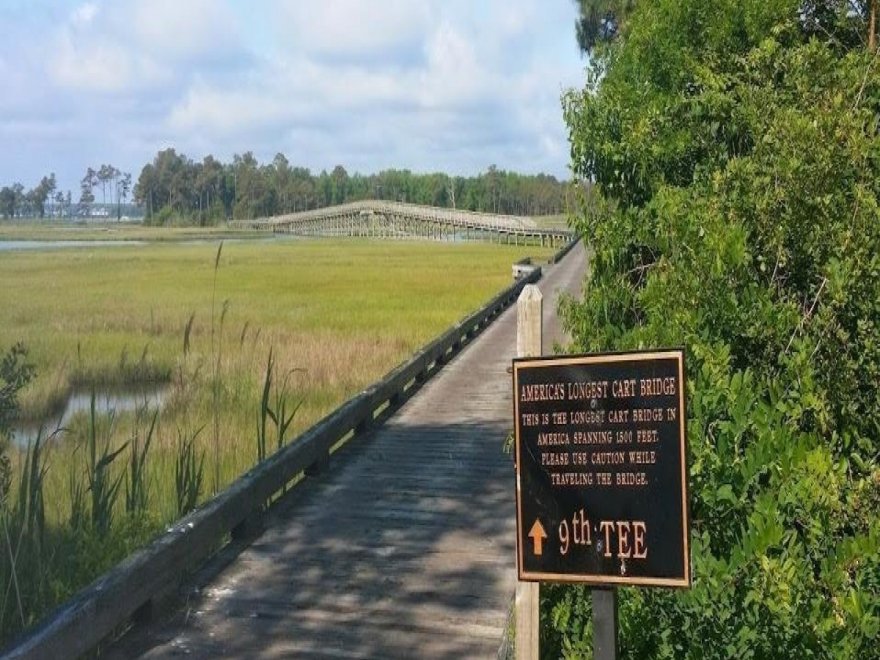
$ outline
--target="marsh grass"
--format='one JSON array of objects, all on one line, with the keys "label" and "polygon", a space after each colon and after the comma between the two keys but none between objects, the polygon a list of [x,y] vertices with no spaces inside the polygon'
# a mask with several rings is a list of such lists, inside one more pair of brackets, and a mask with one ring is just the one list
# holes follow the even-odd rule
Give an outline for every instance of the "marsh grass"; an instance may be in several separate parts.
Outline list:
[{"label": "marsh grass", "polygon": [[267,442],[268,438],[269,402],[271,391],[273,365],[273,357],[271,349],[268,358],[265,377],[260,402],[256,433],[256,461],[259,463],[266,458]]},{"label": "marsh grass", "polygon": [[214,261],[211,305],[211,347],[212,369],[211,387],[212,397],[212,411],[213,449],[212,458],[214,466],[213,477],[213,491],[215,495],[220,489],[220,411],[219,402],[222,384],[220,371],[223,354],[222,342],[224,325],[229,306],[229,300],[224,300],[218,323],[215,314],[217,286],[217,279],[224,241],[220,240]]},{"label": "marsh grass", "polygon": [[134,426],[129,444],[130,451],[126,477],[125,508],[127,514],[147,513],[149,503],[149,487],[150,483],[146,468],[150,448],[157,426],[159,410],[154,410],[143,436],[141,434],[141,426],[149,412],[148,406],[138,409]]},{"label": "marsh grass", "polygon": [[204,476],[205,450],[199,451],[197,447],[197,440],[204,427],[201,427],[194,432],[188,433],[178,428],[177,447],[174,468],[174,478],[176,501],[176,516],[180,517],[195,509],[202,491]]},{"label": "marsh grass", "polygon": [[117,240],[164,242],[170,243],[183,241],[216,240],[222,238],[248,239],[253,238],[266,238],[265,232],[221,227],[154,227],[137,224],[103,223],[90,223],[86,225],[77,225],[69,223],[49,222],[36,223],[32,221],[24,222],[0,221],[0,240],[43,240],[47,241],[68,240]]},{"label": "marsh grass", "polygon": [[86,473],[88,484],[88,491],[91,496],[91,521],[93,529],[101,537],[105,536],[111,527],[118,494],[124,475],[118,474],[114,476],[111,472],[111,467],[116,458],[125,450],[129,442],[124,443],[116,449],[111,449],[115,418],[112,412],[107,418],[107,424],[99,424],[95,401],[95,393],[91,394],[87,439],[87,458]]},{"label": "marsh grass", "polygon": [[285,443],[291,425],[304,400],[302,396],[293,402],[289,401],[289,386],[291,376],[303,369],[290,369],[279,382],[277,378],[272,350],[270,349],[267,361],[257,421],[256,435],[257,463],[267,458],[267,451],[269,444],[270,429],[269,422],[274,426],[275,450],[280,450]]},{"label": "marsh grass", "polygon": [[[46,528],[44,482],[48,467],[46,460],[43,432],[41,428],[34,442],[28,445],[21,463],[18,484],[18,496],[14,505],[0,509],[0,522],[2,526],[5,561],[0,564],[0,576],[3,580],[3,597],[0,603],[0,631],[7,627],[8,620],[22,626],[26,625],[34,603],[42,602],[46,598],[47,576],[44,570],[46,545],[45,532]],[[15,614],[10,616],[12,610]]]},{"label": "marsh grass", "polygon": [[215,492],[404,359],[510,282],[510,264],[527,254],[543,256],[537,248],[354,241],[303,241],[216,246],[152,245],[134,248],[0,254],[0,307],[6,316],[0,330],[0,346],[26,336],[38,376],[23,394],[23,407],[30,416],[61,405],[75,388],[166,382],[170,387],[162,410],[103,415],[94,408],[72,419],[62,437],[48,439],[12,455],[16,489],[0,512],[4,561],[0,563],[0,643],[132,551],[168,523],[197,506],[208,492]]},{"label": "marsh grass", "polygon": [[570,230],[571,226],[569,222],[569,216],[563,213],[561,214],[555,214],[539,216],[536,216],[532,218],[538,228],[548,230]]},{"label": "marsh grass", "polygon": [[[21,395],[23,419],[37,421],[63,406],[71,392],[167,383],[171,384],[153,450],[174,452],[175,428],[190,418],[210,423],[211,454],[208,458],[211,490],[252,463],[240,445],[251,437],[266,357],[271,347],[278,374],[295,367],[305,369],[297,384],[308,394],[289,430],[293,435],[391,368],[508,283],[511,262],[537,249],[480,245],[315,241],[291,241],[275,243],[225,243],[219,261],[217,245],[148,245],[137,248],[63,251],[0,255],[0,305],[6,318],[0,328],[0,346],[26,336],[38,376]],[[119,415],[120,433],[127,437],[133,415]]]}]

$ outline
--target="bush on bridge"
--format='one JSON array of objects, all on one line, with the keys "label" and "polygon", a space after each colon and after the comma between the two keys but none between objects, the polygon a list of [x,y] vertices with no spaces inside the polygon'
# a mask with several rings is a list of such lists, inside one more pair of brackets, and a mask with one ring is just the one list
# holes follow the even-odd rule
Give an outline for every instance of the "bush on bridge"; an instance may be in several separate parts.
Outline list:
[{"label": "bush on bridge", "polygon": [[[689,447],[694,585],[692,591],[622,590],[621,635],[625,657],[774,658],[879,657],[876,642],[880,629],[880,396],[880,136],[880,58],[855,39],[866,17],[836,10],[836,3],[813,3],[809,12],[794,0],[660,0],[637,4],[617,42],[595,50],[590,84],[565,98],[575,174],[598,184],[610,206],[585,212],[574,223],[597,251],[584,301],[570,303],[565,311],[578,351],[685,345],[688,352]],[[558,586],[544,590],[544,651],[547,656],[590,654],[589,601],[586,590]]]}]

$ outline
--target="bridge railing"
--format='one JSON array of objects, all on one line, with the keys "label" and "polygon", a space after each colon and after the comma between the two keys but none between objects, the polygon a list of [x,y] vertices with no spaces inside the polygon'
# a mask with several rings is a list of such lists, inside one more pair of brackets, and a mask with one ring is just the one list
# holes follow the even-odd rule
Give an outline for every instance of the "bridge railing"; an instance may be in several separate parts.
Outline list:
[{"label": "bridge railing", "polygon": [[348,439],[367,431],[381,408],[396,406],[411,393],[432,373],[506,308],[515,301],[524,286],[539,279],[542,271],[538,268],[496,296],[480,309],[457,323],[379,381],[343,404],[290,443],[240,477],[222,492],[174,524],[146,547],[137,551],[58,608],[35,629],[5,650],[9,658],[75,657],[89,651],[128,622],[133,617],[148,616],[154,601],[174,592],[186,574],[202,564],[228,540],[246,537],[259,527],[265,504],[274,495],[303,475],[314,475],[325,468],[332,452]]},{"label": "bridge railing", "polygon": [[495,231],[525,233],[537,235],[574,237],[573,233],[567,230],[538,228],[531,217],[507,215],[444,208],[381,200],[361,200],[340,205],[245,221],[239,221],[234,224],[243,226],[267,229],[285,226],[294,226],[320,220],[327,220],[337,218],[349,218],[355,215],[366,213],[388,214],[422,221],[445,224],[459,227]]}]

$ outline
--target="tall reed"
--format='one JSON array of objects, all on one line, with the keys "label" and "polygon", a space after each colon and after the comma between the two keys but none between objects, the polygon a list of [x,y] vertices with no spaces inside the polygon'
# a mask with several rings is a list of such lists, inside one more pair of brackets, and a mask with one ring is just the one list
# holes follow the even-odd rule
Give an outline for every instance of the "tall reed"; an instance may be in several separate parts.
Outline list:
[{"label": "tall reed", "polygon": [[111,412],[108,429],[100,434],[103,435],[99,456],[98,452],[99,432],[96,405],[96,397],[93,390],[90,400],[90,410],[87,434],[87,470],[88,490],[91,495],[91,520],[93,529],[101,536],[105,536],[111,528],[115,505],[124,474],[120,474],[114,478],[111,472],[112,462],[128,447],[128,440],[115,450],[110,449],[112,431],[115,419]]},{"label": "tall reed", "polygon": [[264,460],[267,455],[267,451],[269,432],[269,420],[274,425],[276,444],[276,450],[280,449],[286,441],[288,431],[296,415],[304,400],[302,397],[289,408],[288,397],[288,388],[291,375],[302,369],[290,369],[279,384],[275,380],[275,364],[273,350],[270,349],[268,357],[258,414],[256,438],[257,462]]},{"label": "tall reed", "polygon": [[188,433],[179,428],[175,461],[175,478],[176,512],[177,516],[181,517],[196,507],[202,488],[204,472],[205,453],[204,449],[199,456],[196,445],[196,441],[204,427],[200,427],[195,433]]},{"label": "tall reed", "polygon": [[[229,299],[224,301],[218,327],[216,316],[216,303],[217,281],[220,260],[224,243],[221,239],[218,247],[214,264],[212,291],[211,326],[212,387],[213,472],[213,480],[212,489],[215,494],[219,492],[220,486],[220,393],[221,389],[220,370],[222,355],[222,348],[223,326],[229,306]],[[215,349],[215,335],[217,336]]]},{"label": "tall reed", "polygon": [[[75,460],[71,460],[69,464],[68,477],[68,491],[70,503],[70,512],[68,522],[70,530],[75,533],[84,529],[86,525],[88,518],[86,499],[86,490]],[[78,448],[74,450],[74,457],[76,452]]]},{"label": "tall reed", "polygon": [[28,445],[22,466],[16,515],[18,525],[21,529],[23,534],[31,543],[31,547],[38,551],[43,545],[45,526],[44,482],[48,467],[47,461],[43,454],[42,433],[41,427],[33,444]]},{"label": "tall reed", "polygon": [[156,430],[159,413],[158,409],[154,411],[142,441],[140,426],[141,419],[149,413],[148,407],[146,405],[136,411],[136,420],[130,442],[130,453],[127,472],[125,498],[126,512],[130,514],[141,513],[146,513],[148,509],[149,495],[146,466],[148,453]]},{"label": "tall reed", "polygon": [[267,435],[269,415],[269,401],[272,382],[273,362],[273,354],[270,348],[266,369],[258,414],[256,434],[257,463],[262,462],[266,457],[267,439]]},{"label": "tall reed", "polygon": [[48,582],[46,573],[45,520],[44,486],[48,465],[43,449],[43,429],[40,429],[33,444],[29,444],[20,469],[18,497],[15,507],[4,506],[0,511],[0,519],[3,529],[3,554],[9,561],[0,563],[0,577],[3,581],[3,598],[0,604],[0,632],[7,627],[7,613],[11,599],[22,627],[26,625],[34,602],[41,602],[45,597]]}]

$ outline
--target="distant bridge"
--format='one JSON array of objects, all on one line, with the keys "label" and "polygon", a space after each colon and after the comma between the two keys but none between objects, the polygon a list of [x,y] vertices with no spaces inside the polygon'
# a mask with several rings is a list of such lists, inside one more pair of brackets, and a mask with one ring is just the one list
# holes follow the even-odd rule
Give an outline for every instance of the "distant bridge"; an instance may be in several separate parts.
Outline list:
[{"label": "distant bridge", "polygon": [[366,237],[392,239],[419,239],[453,241],[477,241],[558,247],[574,239],[574,233],[567,230],[538,228],[534,220],[529,217],[483,213],[377,200],[364,200],[335,206],[266,218],[235,222],[239,226],[304,236],[343,237]]}]

